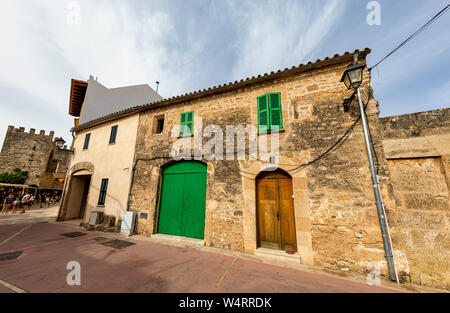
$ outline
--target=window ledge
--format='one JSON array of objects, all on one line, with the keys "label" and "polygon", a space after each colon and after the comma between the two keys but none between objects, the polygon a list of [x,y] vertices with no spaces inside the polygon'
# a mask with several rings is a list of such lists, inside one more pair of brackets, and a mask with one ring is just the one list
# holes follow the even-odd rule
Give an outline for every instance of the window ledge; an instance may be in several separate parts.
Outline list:
[{"label": "window ledge", "polygon": [[278,130],[271,130],[264,132],[258,132],[258,136],[263,135],[268,135],[274,133],[284,133],[285,131],[285,129],[280,129]]},{"label": "window ledge", "polygon": [[105,205],[102,205],[98,204],[97,207],[103,207],[104,209]]},{"label": "window ledge", "polygon": [[183,138],[187,138],[194,137],[194,136],[192,133],[191,135],[179,136],[178,135],[177,139]]}]

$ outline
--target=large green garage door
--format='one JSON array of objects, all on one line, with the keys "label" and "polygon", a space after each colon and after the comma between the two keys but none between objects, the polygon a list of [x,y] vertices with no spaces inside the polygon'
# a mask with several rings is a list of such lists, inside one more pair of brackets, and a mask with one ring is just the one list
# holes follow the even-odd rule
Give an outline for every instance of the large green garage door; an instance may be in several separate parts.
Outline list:
[{"label": "large green garage door", "polygon": [[187,161],[174,164],[164,170],[163,175],[161,202],[159,217],[158,232],[164,234],[203,239],[204,235],[205,209],[207,168],[204,164],[193,161]]}]

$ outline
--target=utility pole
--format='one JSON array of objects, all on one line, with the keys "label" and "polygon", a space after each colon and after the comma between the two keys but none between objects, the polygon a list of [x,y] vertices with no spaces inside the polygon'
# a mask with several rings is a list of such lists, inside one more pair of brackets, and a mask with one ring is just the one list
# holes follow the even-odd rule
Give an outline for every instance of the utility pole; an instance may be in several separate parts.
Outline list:
[{"label": "utility pole", "polygon": [[353,88],[355,93],[357,94],[363,129],[367,153],[376,203],[377,211],[379,219],[385,255],[387,262],[390,279],[399,283],[397,271],[395,265],[392,244],[391,238],[387,221],[385,209],[383,203],[377,174],[376,174],[373,157],[372,144],[370,140],[369,129],[363,103],[361,99],[360,86],[363,76],[363,71],[366,65],[358,65],[358,54],[354,54],[354,64],[347,67],[341,80],[345,85],[349,89]]}]

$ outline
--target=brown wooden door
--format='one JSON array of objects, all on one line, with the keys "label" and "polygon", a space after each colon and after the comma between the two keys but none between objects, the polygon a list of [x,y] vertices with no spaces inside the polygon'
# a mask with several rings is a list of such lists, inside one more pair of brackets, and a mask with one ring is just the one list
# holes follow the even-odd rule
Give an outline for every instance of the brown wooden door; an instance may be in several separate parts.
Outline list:
[{"label": "brown wooden door", "polygon": [[259,247],[277,249],[288,251],[297,251],[296,242],[294,218],[292,183],[290,176],[282,171],[262,173],[257,179],[256,183],[257,191],[257,218],[258,240]]}]

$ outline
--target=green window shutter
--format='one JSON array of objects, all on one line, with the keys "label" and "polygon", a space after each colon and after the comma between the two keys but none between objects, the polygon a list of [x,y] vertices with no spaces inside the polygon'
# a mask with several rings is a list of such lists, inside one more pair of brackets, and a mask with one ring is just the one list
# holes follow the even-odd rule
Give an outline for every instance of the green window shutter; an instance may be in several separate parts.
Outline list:
[{"label": "green window shutter", "polygon": [[279,129],[283,129],[282,120],[281,98],[281,93],[271,93],[270,95],[269,93],[270,111],[270,129],[272,130]]},{"label": "green window shutter", "polygon": [[257,100],[258,104],[258,131],[261,132],[265,131],[270,130],[269,123],[269,117],[268,98],[267,93],[266,95],[260,96],[259,96]]},{"label": "green window shutter", "polygon": [[183,136],[183,128],[184,130],[183,126],[184,126],[186,121],[186,117],[185,113],[181,113],[180,118],[180,128],[179,135],[180,137]]},{"label": "green window shutter", "polygon": [[181,113],[180,120],[180,129],[179,136],[184,136],[191,135],[193,132],[193,123],[194,111],[190,111],[190,112]]},{"label": "green window shutter", "polygon": [[186,126],[189,127],[189,133],[186,135],[192,135],[193,133],[194,114],[194,111],[191,111],[186,113]]}]

